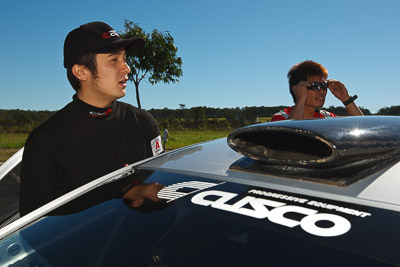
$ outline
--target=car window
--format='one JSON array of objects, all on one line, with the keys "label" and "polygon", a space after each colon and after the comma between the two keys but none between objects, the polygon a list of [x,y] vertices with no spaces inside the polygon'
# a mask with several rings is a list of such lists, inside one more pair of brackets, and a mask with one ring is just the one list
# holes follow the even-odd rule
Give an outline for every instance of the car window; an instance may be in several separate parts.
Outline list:
[{"label": "car window", "polygon": [[[23,229],[0,244],[0,256],[11,244],[18,244],[24,248],[25,262],[34,263],[39,259],[53,266],[233,266],[301,265],[319,266],[323,263],[328,266],[338,266],[344,263],[350,266],[383,266],[399,263],[396,247],[390,245],[398,236],[398,228],[395,224],[398,217],[396,212],[368,208],[372,215],[365,218],[323,209],[321,213],[336,213],[352,222],[352,230],[339,236],[324,237],[304,231],[303,226],[289,227],[272,221],[268,218],[261,219],[236,213],[231,209],[221,210],[216,205],[202,206],[196,199],[205,192],[236,193],[239,200],[255,190],[252,186],[222,182],[179,174],[140,170],[125,178],[102,186],[80,197],[29,227]],[[155,181],[166,186],[156,196],[170,199],[161,209],[142,211],[134,209],[124,201],[127,193],[144,184],[154,184]],[[286,204],[282,208],[288,207],[305,208],[301,201],[308,196],[286,196],[300,201]],[[320,219],[318,228],[332,228],[331,222]],[[304,214],[291,213],[287,215],[293,220],[302,221]],[[216,195],[205,195],[201,198],[209,202],[217,202]],[[368,207],[348,206],[351,204],[331,202],[336,204],[359,209],[366,209]],[[252,199],[266,200],[262,195],[253,195]],[[365,232],[375,226],[374,231],[365,236]],[[313,197],[312,202],[324,201]],[[237,205],[233,202],[227,202],[229,206]],[[22,256],[22,251],[13,258]],[[374,242],[375,246],[369,246],[370,242]],[[380,246],[381,250],[373,249]]]},{"label": "car window", "polygon": [[[117,217],[120,213],[110,208],[107,212],[110,216],[106,214],[92,213],[93,218],[81,221],[75,216],[67,219],[60,217],[52,217],[52,227],[43,234],[44,229],[35,227],[33,231],[20,233],[8,240],[5,244],[9,246],[18,244],[23,250],[17,256],[24,255],[21,266],[40,263],[51,266],[172,266],[180,267],[197,266],[334,266],[393,266],[367,255],[360,255],[349,250],[337,248],[312,240],[300,238],[287,233],[248,224],[238,221],[225,220],[211,216],[207,220],[200,214],[196,214],[182,207],[178,209],[172,208],[173,212],[152,216],[141,214],[132,217],[128,216]],[[0,250],[0,255],[6,254]]]},{"label": "car window", "polygon": [[20,181],[21,163],[19,163],[0,180],[0,228],[11,222],[19,217],[18,211],[19,209],[19,187]]}]

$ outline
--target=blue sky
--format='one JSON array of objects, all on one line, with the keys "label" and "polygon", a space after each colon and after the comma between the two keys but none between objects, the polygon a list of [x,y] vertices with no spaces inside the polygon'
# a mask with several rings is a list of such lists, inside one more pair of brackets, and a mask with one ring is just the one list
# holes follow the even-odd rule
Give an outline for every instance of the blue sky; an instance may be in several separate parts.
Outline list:
[{"label": "blue sky", "polygon": [[[400,0],[337,0],[333,1],[313,0],[207,0],[195,1],[183,0],[75,1],[23,0],[17,1],[5,0],[0,3],[0,17],[1,33],[0,49],[2,53],[0,65],[0,109],[47,110],[58,110],[70,101],[74,92],[68,83],[63,65],[62,49],[65,36],[71,30],[87,22],[100,20],[109,24],[117,31],[123,30],[124,18],[137,23],[148,33],[154,29],[170,32],[178,48],[178,54],[183,60],[183,75],[179,83],[151,85],[143,81],[140,86],[142,108],[163,108],[178,109],[180,104],[185,104],[187,108],[198,106],[229,108],[252,106],[292,105],[286,75],[290,67],[297,62],[311,59],[324,65],[329,70],[329,77],[341,80],[352,94],[358,94],[357,104],[374,112],[381,108],[400,104],[400,84],[398,80],[400,73],[400,56],[399,49],[400,27]],[[123,101],[136,105],[134,86],[130,83]],[[333,95],[328,96],[324,107],[342,105]]]}]

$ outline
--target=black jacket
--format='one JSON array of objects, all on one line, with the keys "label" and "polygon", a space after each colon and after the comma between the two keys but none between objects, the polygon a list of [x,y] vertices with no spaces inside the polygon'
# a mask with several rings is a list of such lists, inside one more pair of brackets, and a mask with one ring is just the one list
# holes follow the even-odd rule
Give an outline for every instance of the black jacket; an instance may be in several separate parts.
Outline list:
[{"label": "black jacket", "polygon": [[73,101],[49,118],[32,132],[28,138],[25,145],[22,163],[20,194],[20,212],[22,216],[64,194],[108,173],[124,166],[154,155],[162,151],[162,147],[154,153],[151,144],[160,135],[158,127],[153,117],[149,113],[122,102],[115,101],[109,109],[101,109],[88,105],[74,96]]}]

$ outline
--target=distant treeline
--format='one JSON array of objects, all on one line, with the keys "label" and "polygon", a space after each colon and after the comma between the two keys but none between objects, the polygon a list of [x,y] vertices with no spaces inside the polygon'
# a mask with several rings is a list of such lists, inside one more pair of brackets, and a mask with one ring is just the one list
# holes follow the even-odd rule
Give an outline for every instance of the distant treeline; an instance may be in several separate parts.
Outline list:
[{"label": "distant treeline", "polygon": [[19,110],[0,110],[0,134],[9,133],[29,133],[42,122],[50,116],[50,115],[55,112],[51,111],[33,111],[27,110],[29,111]]},{"label": "distant treeline", "polygon": [[[266,107],[262,106],[260,107],[228,108],[218,108],[200,107],[173,109],[163,108],[165,109],[150,109],[149,111],[156,119],[161,129],[167,128],[173,130],[197,129],[200,130],[228,130],[256,123],[260,117],[272,117],[278,111],[287,106],[280,106]],[[0,110],[0,133],[28,133],[51,115],[55,111],[5,110]],[[376,114],[372,114],[368,109],[361,108],[365,115],[400,115],[400,106],[393,106],[380,109]],[[326,109],[334,113],[339,116],[346,116],[346,111],[344,107],[337,107],[331,106]]]},{"label": "distant treeline", "polygon": [[[150,109],[149,112],[156,118],[161,128],[166,128],[179,130],[188,129],[197,129],[222,130],[233,129],[253,124],[259,122],[258,118],[272,117],[276,112],[288,106],[279,106],[267,107],[263,106],[259,107],[229,108],[211,108],[203,106],[204,107],[196,107],[188,109],[184,108],[178,109],[170,109],[166,108],[162,109]],[[339,116],[346,116],[346,111],[344,107],[339,107],[329,106],[328,110]],[[368,109],[361,108],[365,115],[372,115]]]}]

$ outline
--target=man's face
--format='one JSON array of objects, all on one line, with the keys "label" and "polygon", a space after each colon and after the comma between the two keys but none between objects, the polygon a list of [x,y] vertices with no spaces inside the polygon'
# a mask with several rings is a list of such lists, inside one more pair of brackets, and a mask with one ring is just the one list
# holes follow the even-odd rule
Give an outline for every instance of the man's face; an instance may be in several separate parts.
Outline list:
[{"label": "man's face", "polygon": [[[327,90],[322,90],[316,91],[312,90],[308,90],[307,93],[307,99],[305,105],[310,106],[311,106],[318,109],[322,107],[323,107],[325,101],[326,93],[327,95]],[[312,76],[308,78],[308,82],[312,83],[313,82],[317,82],[324,83],[326,80],[318,76]]]},{"label": "man's face", "polygon": [[125,49],[122,49],[113,53],[100,54],[96,54],[97,70],[97,76],[92,78],[92,83],[91,87],[95,96],[100,100],[112,102],[119,98],[123,97],[126,93],[126,89],[128,78],[128,73],[130,72],[130,68],[126,63],[126,54]]}]

